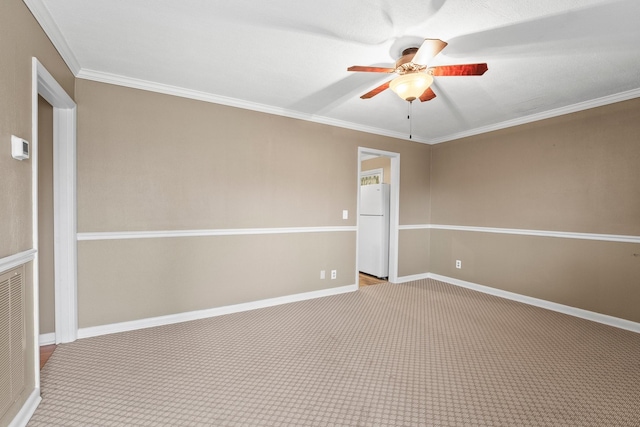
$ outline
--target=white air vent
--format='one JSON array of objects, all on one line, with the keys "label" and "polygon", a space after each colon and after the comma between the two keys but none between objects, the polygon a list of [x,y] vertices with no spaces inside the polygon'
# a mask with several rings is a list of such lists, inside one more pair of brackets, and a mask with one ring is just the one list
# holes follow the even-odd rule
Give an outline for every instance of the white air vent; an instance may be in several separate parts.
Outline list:
[{"label": "white air vent", "polygon": [[26,347],[24,301],[24,265],[0,275],[0,418],[16,400],[24,389],[25,383],[25,363]]}]

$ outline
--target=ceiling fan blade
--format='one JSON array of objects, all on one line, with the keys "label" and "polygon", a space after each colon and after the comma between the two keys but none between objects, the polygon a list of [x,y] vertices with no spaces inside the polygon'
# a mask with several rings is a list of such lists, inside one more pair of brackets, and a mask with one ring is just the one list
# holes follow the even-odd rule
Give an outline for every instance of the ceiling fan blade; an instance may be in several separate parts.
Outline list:
[{"label": "ceiling fan blade", "polygon": [[478,75],[483,75],[488,69],[488,65],[485,63],[479,63],[473,64],[452,65],[429,67],[426,73],[436,76],[455,76]]},{"label": "ceiling fan blade", "polygon": [[387,89],[388,88],[391,81],[388,81],[359,97],[362,99],[369,99],[383,91]]},{"label": "ceiling fan blade", "polygon": [[412,60],[413,64],[427,65],[430,60],[446,47],[448,43],[438,39],[425,39],[421,46],[416,53]]},{"label": "ceiling fan blade", "polygon": [[419,98],[422,102],[428,101],[435,98],[437,96],[436,95],[430,86],[429,88],[427,88]]},{"label": "ceiling fan blade", "polygon": [[347,69],[347,71],[366,72],[374,72],[387,73],[391,73],[395,71],[395,69],[391,68],[378,67],[364,66],[352,66]]}]

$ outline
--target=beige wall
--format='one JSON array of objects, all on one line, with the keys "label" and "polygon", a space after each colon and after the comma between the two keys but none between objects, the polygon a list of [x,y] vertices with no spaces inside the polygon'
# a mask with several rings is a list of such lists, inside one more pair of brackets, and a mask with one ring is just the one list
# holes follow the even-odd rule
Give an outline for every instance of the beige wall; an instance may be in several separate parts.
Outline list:
[{"label": "beige wall", "polygon": [[399,261],[398,269],[400,277],[424,274],[425,271],[430,272],[430,241],[431,237],[430,230],[426,229],[414,229],[412,230],[400,230],[398,240],[399,252],[403,254]]},{"label": "beige wall", "polygon": [[[431,203],[431,186],[430,182],[431,156],[431,149],[423,154],[419,155],[415,155],[409,153],[401,158],[400,163],[401,174],[400,179],[400,201],[401,205],[399,225],[418,225],[430,223]],[[414,144],[420,146],[424,144]]]},{"label": "beige wall", "polygon": [[640,145],[640,98],[632,100],[433,146],[432,179],[432,223],[442,224],[566,231],[609,234],[640,235]]},{"label": "beige wall", "polygon": [[[225,306],[354,284],[355,277],[355,234],[351,232],[332,233],[301,233],[246,236],[221,236],[93,241],[80,242],[79,249],[79,315],[81,327],[87,327]],[[338,278],[320,280],[319,271],[338,270]],[[109,309],[98,308],[98,304]]]},{"label": "beige wall", "polygon": [[0,140],[4,149],[0,150],[0,191],[3,201],[0,205],[0,237],[0,257],[4,257],[30,249],[32,244],[31,227],[31,160],[17,161],[12,158],[9,148],[9,142],[12,134],[31,141],[31,86],[32,56],[37,57],[68,93],[73,98],[74,78],[46,36],[22,1],[18,0],[3,0],[0,4],[0,26],[2,33],[0,40],[0,51],[3,55],[0,66]]},{"label": "beige wall", "polygon": [[[78,79],[76,89],[78,108],[78,232],[95,232],[345,226],[356,226],[358,146],[401,153],[400,221],[413,220],[426,223],[428,216],[430,146],[235,108]],[[355,284],[355,231],[299,234],[149,239],[142,241],[86,241],[79,244],[79,323],[85,327],[206,308]],[[185,272],[180,288],[182,299],[167,297],[176,286],[176,277],[167,268]],[[338,280],[318,279],[321,270],[338,269]],[[348,220],[341,219],[344,208],[351,212]],[[156,269],[159,259],[166,268]],[[401,250],[411,251],[405,244]],[[200,263],[188,262],[192,257]]]},{"label": "beige wall", "polygon": [[390,184],[391,182],[391,159],[388,157],[382,157],[382,156],[365,160],[361,162],[361,172],[377,169],[383,169],[383,183]]},{"label": "beige wall", "polygon": [[[434,146],[431,171],[432,219],[433,224],[543,230],[640,236],[640,99],[628,101]],[[549,237],[510,236],[486,233],[431,230],[431,272],[630,320],[640,321],[640,307],[631,301],[640,301],[640,245],[597,241],[581,241]],[[453,267],[456,259],[462,260],[463,267],[460,271]]]},{"label": "beige wall", "polygon": [[[432,255],[431,260],[431,270],[435,273],[516,293],[633,321],[640,322],[640,309],[638,305],[640,298],[640,263],[636,254],[640,253],[639,244],[515,235],[445,230],[431,230]],[[461,260],[463,268],[459,271],[453,267],[456,259]]]},{"label": "beige wall", "polygon": [[[2,55],[0,62],[0,160],[0,240],[0,259],[32,249],[31,173],[32,160],[19,161],[12,159],[9,147],[12,133],[32,142],[31,127],[31,88],[32,56],[37,57],[40,61],[64,88],[70,96],[74,95],[74,78],[27,8],[21,0],[2,0],[0,4],[0,51]],[[0,426],[8,425],[34,388],[36,373],[30,370],[26,390],[18,401],[8,411],[4,416],[0,415]],[[30,262],[26,267],[27,307],[33,307],[33,280]],[[29,358],[24,362],[33,367],[33,347],[29,338]],[[30,338],[34,333],[34,325],[30,323],[26,326]],[[33,313],[27,312],[27,319],[33,319]]]},{"label": "beige wall", "polygon": [[[401,152],[400,225],[440,224],[618,234],[638,234],[637,167],[635,100],[430,147],[286,118],[81,80],[76,84],[79,103],[79,232],[245,228],[355,226],[354,214],[347,222],[340,218],[343,208],[355,212],[357,146]],[[594,305],[593,292],[585,297],[565,272],[553,277],[555,292],[540,292],[539,283],[528,274],[510,276],[497,248],[511,248],[538,269],[552,268],[533,261],[532,246],[518,239],[507,242],[499,236],[482,236],[504,244],[485,253],[483,275],[472,260],[475,234],[443,230],[405,229],[399,233],[399,277],[433,272],[628,319],[635,317],[622,301],[617,309],[614,301],[629,292],[625,279],[633,275],[634,257],[613,280],[591,275],[584,289],[602,292],[605,286],[615,286],[609,295],[618,297]],[[80,244],[80,325],[84,327],[145,317],[147,308],[154,316],[201,308],[198,298],[166,307],[162,291],[155,295],[148,288],[169,290],[174,281],[158,279],[143,285],[139,274],[124,275],[138,279],[116,279],[97,267],[100,262],[107,268],[138,272],[135,257],[114,257],[129,242],[95,242]],[[216,295],[204,305],[210,307],[350,284],[354,273],[352,263],[338,270],[341,283],[317,280],[319,269],[333,269],[338,259],[306,257],[316,244],[309,235],[302,235],[296,251],[287,254],[289,263],[304,266],[304,271],[293,275],[288,286],[269,276],[260,286],[279,291],[271,294],[251,283],[260,275],[270,276],[267,266],[277,264],[270,254],[260,260],[248,250],[244,271],[255,271],[258,276],[240,276],[231,269],[196,269],[189,285],[193,291],[209,285],[205,294]],[[132,290],[145,290],[148,308],[137,302],[122,305],[121,297]],[[163,239],[145,242],[149,252],[170,251],[173,239]],[[242,293],[225,289],[219,278],[239,284]],[[356,235],[347,233],[336,247],[352,246]],[[242,246],[261,246],[259,237],[242,238]],[[207,252],[214,254],[220,238],[209,238]],[[454,260],[463,258],[463,270],[451,270]],[[153,259],[144,255],[140,265],[153,264]],[[524,246],[515,250],[511,242],[520,241]],[[118,285],[109,284],[105,277],[118,281]]]}]

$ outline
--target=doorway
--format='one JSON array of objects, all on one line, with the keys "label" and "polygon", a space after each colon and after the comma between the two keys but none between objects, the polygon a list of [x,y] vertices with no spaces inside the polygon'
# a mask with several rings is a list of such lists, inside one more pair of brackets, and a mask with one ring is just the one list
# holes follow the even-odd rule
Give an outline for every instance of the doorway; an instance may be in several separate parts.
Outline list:
[{"label": "doorway", "polygon": [[[39,154],[38,150],[39,122],[39,106],[51,107],[52,113],[51,123],[53,194],[53,244],[54,318],[55,344],[74,341],[77,336],[77,300],[76,197],[76,104],[35,56],[32,60],[32,142],[32,225],[33,247],[36,251],[33,263],[34,296],[32,309],[34,314],[34,351],[38,353],[40,337],[39,324],[40,311],[39,298],[40,256],[39,211]],[[35,386],[40,387],[38,355],[34,353]]]},{"label": "doorway", "polygon": [[361,186],[362,182],[388,185],[389,199],[389,229],[388,248],[388,281],[393,283],[397,280],[398,250],[399,193],[400,169],[400,154],[371,148],[358,147],[358,175],[357,210],[358,217],[357,226],[356,273],[356,282],[360,287],[370,282],[368,277],[361,277],[359,262],[360,251],[365,249],[360,247],[362,227],[361,216]]},{"label": "doorway", "polygon": [[55,344],[55,296],[54,219],[53,156],[53,118],[54,114],[53,107],[42,96],[38,96],[38,160],[37,164],[38,170],[38,252],[39,266],[38,270],[39,320],[39,346]]}]

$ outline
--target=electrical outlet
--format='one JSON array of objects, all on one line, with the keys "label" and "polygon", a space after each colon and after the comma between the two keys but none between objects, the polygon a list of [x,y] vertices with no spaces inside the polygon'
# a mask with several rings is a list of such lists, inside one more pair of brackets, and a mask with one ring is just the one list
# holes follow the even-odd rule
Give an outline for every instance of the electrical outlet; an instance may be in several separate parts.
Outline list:
[{"label": "electrical outlet", "polygon": [[320,279],[325,279],[325,270],[321,270],[320,273]]},{"label": "electrical outlet", "polygon": [[461,269],[462,267],[461,260],[456,260],[456,264],[455,265],[457,269]]},{"label": "electrical outlet", "polygon": [[337,270],[331,270],[331,278],[332,280],[337,278]]},{"label": "electrical outlet", "polygon": [[342,214],[342,218],[346,220],[347,218],[348,220],[348,210],[343,210]]}]

